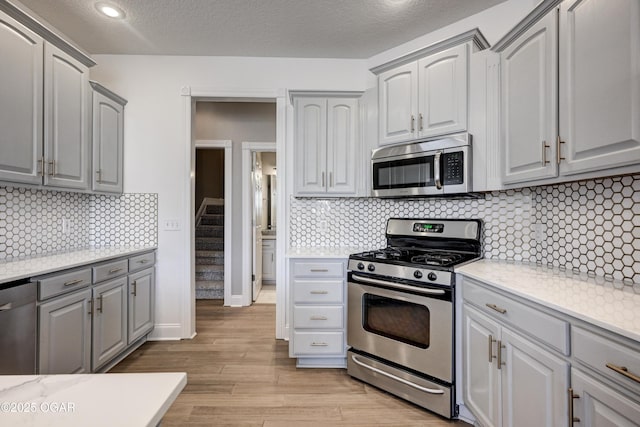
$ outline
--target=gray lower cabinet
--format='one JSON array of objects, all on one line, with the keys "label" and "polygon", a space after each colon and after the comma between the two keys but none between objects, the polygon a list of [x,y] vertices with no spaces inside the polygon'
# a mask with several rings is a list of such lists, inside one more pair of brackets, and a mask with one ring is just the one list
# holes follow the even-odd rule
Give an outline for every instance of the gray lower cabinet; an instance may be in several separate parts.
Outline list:
[{"label": "gray lower cabinet", "polygon": [[92,290],[87,288],[81,291],[72,293],[52,301],[41,304],[38,308],[39,328],[39,352],[38,373],[43,374],[54,374],[61,373],[70,374],[87,373],[91,372],[91,312]]},{"label": "gray lower cabinet", "polygon": [[462,281],[463,303],[462,317],[463,321],[463,388],[464,404],[476,418],[478,424],[484,427],[497,426],[550,426],[627,427],[640,425],[640,348],[638,343],[588,323],[465,276]]},{"label": "gray lower cabinet", "polygon": [[291,280],[290,278],[291,308],[290,318],[292,323],[289,344],[289,356],[297,359],[297,367],[346,367],[346,264],[346,259],[305,259],[292,258],[290,262]]},{"label": "gray lower cabinet", "polygon": [[154,323],[155,287],[155,251],[49,274],[31,279],[38,288],[38,337],[39,343],[38,374],[71,374],[104,371],[145,341],[145,336],[152,331]]},{"label": "gray lower cabinet", "polygon": [[463,309],[464,327],[464,363],[465,403],[484,426],[546,426],[550,427],[563,425],[566,421],[567,406],[565,397],[568,387],[569,363],[529,339],[524,337],[476,310],[470,304],[465,304]]},{"label": "gray lower cabinet", "polygon": [[572,368],[571,378],[573,398],[573,419],[576,425],[594,427],[598,426],[617,427],[631,427],[638,426],[640,422],[640,404],[631,400],[612,388],[599,382],[577,369]]},{"label": "gray lower cabinet", "polygon": [[92,370],[97,370],[125,349],[127,345],[127,277],[122,277],[93,287],[93,296],[94,314],[92,328],[92,346],[93,350],[92,361]]},{"label": "gray lower cabinet", "polygon": [[154,324],[155,289],[154,285],[155,281],[155,275],[154,268],[149,268],[128,276],[128,344],[132,344],[151,330]]}]

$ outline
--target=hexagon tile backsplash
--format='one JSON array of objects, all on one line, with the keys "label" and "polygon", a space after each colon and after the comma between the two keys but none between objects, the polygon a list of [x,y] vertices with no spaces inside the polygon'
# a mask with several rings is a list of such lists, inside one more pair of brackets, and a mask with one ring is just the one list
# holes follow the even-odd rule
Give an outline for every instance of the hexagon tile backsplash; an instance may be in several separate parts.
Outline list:
[{"label": "hexagon tile backsplash", "polygon": [[[126,194],[119,196],[112,196],[37,190],[8,187],[0,187],[0,260],[6,260],[22,257],[81,248],[91,246],[122,245],[157,245],[157,194]],[[67,225],[63,230],[63,219]]]},{"label": "hexagon tile backsplash", "polygon": [[[290,246],[295,247],[307,247],[314,246],[379,248],[386,244],[384,234],[387,217],[480,218],[485,222],[484,249],[486,258],[522,261],[562,268],[620,281],[627,285],[640,284],[640,175],[635,175],[486,193],[481,199],[442,199],[400,200],[357,198],[322,200],[307,198],[291,199]],[[539,237],[537,241],[534,225],[540,225]]]}]

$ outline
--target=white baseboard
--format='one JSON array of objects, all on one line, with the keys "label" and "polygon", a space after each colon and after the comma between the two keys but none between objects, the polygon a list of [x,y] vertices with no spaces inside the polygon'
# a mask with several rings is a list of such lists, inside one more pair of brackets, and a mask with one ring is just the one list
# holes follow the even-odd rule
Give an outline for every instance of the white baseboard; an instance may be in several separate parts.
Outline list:
[{"label": "white baseboard", "polygon": [[163,341],[180,340],[184,338],[182,335],[183,331],[182,325],[177,323],[170,324],[156,324],[153,330],[148,337],[148,341]]}]

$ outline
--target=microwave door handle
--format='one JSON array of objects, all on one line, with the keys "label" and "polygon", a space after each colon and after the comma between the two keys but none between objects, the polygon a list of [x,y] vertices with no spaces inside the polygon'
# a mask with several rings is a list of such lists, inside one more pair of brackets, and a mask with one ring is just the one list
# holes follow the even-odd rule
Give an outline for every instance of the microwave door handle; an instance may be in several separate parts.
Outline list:
[{"label": "microwave door handle", "polygon": [[436,188],[439,190],[443,187],[442,185],[440,173],[441,168],[440,165],[440,160],[442,153],[441,151],[437,151],[434,156],[434,176]]}]

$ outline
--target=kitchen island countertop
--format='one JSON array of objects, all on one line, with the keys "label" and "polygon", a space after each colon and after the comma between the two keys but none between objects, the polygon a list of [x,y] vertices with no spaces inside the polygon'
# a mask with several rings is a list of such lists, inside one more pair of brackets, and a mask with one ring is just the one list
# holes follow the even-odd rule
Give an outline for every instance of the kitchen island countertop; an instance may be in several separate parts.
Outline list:
[{"label": "kitchen island countertop", "polygon": [[101,374],[0,376],[0,424],[15,426],[55,426],[73,427],[127,426],[134,427],[145,426],[154,427],[158,425],[169,408],[187,383],[186,373],[135,373],[133,374]]},{"label": "kitchen island countertop", "polygon": [[[640,293],[634,292],[631,286],[624,286],[618,282],[607,281],[603,278],[532,264],[484,259],[456,268],[457,273],[478,280],[496,288],[545,306],[562,313],[595,325],[633,340],[640,342]],[[461,290],[464,294],[464,282]]]},{"label": "kitchen island countertop", "polygon": [[99,247],[82,249],[39,255],[31,257],[0,262],[0,284],[4,283],[28,278],[58,271],[117,258],[155,250],[155,246],[111,246],[109,247]]}]

